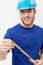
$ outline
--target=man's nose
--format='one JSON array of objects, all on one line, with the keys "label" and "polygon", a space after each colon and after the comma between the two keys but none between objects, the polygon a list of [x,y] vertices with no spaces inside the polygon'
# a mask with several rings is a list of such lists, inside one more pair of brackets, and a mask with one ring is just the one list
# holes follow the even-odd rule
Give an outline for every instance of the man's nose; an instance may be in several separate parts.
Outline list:
[{"label": "man's nose", "polygon": [[28,13],[23,14],[26,16],[24,17],[28,17],[29,16]]}]

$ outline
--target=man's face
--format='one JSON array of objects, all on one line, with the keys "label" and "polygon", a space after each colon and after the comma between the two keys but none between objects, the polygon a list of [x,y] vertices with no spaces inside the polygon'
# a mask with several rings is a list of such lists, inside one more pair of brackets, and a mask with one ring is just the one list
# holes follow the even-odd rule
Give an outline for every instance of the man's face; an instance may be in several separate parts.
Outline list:
[{"label": "man's face", "polygon": [[27,10],[21,10],[19,11],[21,22],[22,20],[23,25],[28,26],[32,25],[33,23],[33,21],[35,17],[36,10],[34,9],[29,9]]}]

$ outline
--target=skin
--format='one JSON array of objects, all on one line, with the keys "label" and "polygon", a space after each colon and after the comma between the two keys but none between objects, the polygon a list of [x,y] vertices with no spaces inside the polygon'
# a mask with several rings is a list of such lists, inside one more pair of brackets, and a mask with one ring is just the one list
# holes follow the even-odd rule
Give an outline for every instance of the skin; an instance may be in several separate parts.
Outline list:
[{"label": "skin", "polygon": [[19,13],[21,21],[21,25],[22,25],[27,28],[31,28],[33,26],[33,22],[35,18],[35,16],[36,10],[34,9],[31,9],[27,10],[20,10]]},{"label": "skin", "polygon": [[5,60],[9,50],[13,49],[15,45],[14,44],[12,40],[8,39],[4,39],[1,43],[0,41],[0,60]]},{"label": "skin", "polygon": [[14,44],[12,40],[8,39],[4,39],[0,44],[0,50],[4,52],[6,52],[12,49],[13,47],[14,49]]}]

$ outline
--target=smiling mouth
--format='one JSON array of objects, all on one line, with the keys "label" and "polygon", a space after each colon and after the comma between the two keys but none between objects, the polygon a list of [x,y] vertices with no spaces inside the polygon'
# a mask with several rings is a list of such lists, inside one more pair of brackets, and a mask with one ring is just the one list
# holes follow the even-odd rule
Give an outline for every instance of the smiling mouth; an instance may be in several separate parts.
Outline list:
[{"label": "smiling mouth", "polygon": [[31,20],[29,19],[31,18],[27,18],[23,20],[28,21]]}]

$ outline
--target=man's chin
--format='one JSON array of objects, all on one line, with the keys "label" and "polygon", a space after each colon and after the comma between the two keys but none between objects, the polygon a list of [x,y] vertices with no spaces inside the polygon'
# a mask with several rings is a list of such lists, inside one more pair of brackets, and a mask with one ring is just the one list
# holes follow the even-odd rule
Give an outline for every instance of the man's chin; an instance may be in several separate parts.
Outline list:
[{"label": "man's chin", "polygon": [[33,21],[25,21],[21,20],[24,26],[28,27],[32,25],[33,23]]},{"label": "man's chin", "polygon": [[25,27],[26,25],[27,27],[32,25],[33,24],[29,24],[23,23]]},{"label": "man's chin", "polygon": [[31,21],[30,23],[28,22],[23,22],[23,24],[27,26],[31,25]]}]

